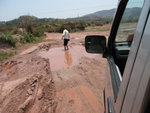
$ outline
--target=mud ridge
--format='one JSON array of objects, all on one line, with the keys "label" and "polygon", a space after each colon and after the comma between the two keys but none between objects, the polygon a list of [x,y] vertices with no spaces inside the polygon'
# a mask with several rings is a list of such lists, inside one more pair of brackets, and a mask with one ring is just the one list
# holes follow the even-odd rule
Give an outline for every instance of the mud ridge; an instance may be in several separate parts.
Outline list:
[{"label": "mud ridge", "polygon": [[[1,78],[0,84],[2,84],[1,91],[0,96],[1,94],[0,101],[0,113],[55,113],[55,110],[57,106],[57,102],[55,99],[55,93],[56,95],[55,87],[50,68],[49,60],[47,59],[42,58],[38,56],[37,51],[48,50],[50,49],[50,44],[46,45],[46,44],[41,46],[36,50],[35,51],[28,54],[22,56],[18,56],[12,59],[5,61],[0,64],[0,80]],[[10,72],[15,69],[16,70],[12,73],[7,73]],[[17,68],[14,67],[18,66],[17,67]]]}]

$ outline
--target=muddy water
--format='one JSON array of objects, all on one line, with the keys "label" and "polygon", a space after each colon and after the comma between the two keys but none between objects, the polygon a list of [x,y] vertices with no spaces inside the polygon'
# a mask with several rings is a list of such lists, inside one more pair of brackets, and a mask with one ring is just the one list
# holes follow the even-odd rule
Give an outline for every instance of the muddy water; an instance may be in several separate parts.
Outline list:
[{"label": "muddy water", "polygon": [[[43,51],[39,53],[39,55],[47,59],[49,59],[53,77],[55,83],[56,93],[56,98],[57,102],[56,113],[102,113],[103,111],[103,98],[101,101],[101,96],[97,96],[101,93],[97,93],[97,91],[99,92],[103,92],[103,88],[101,89],[98,88],[100,82],[104,80],[100,77],[99,79],[100,70],[101,68],[95,69],[96,66],[100,67],[101,62],[97,63],[98,60],[95,61],[96,57],[100,58],[99,54],[90,54],[86,52],[84,47],[80,45],[76,45],[76,46],[69,47],[69,51],[64,51],[63,47],[56,48],[52,48],[48,51]],[[84,60],[85,62],[79,59],[87,57],[89,59],[84,59]],[[73,68],[72,67],[76,65],[78,65],[77,67]],[[81,65],[77,64],[81,63]],[[90,74],[95,74],[93,75]]]},{"label": "muddy water", "polygon": [[52,48],[48,51],[44,51],[39,53],[40,56],[44,58],[48,58],[50,62],[50,66],[52,71],[54,71],[64,68],[69,69],[73,66],[78,64],[81,57],[86,57],[93,58],[98,55],[95,54],[95,55],[87,53],[86,52],[84,47],[82,46],[77,45],[77,46],[70,47],[69,50],[66,51],[65,52],[63,47],[56,48]]}]

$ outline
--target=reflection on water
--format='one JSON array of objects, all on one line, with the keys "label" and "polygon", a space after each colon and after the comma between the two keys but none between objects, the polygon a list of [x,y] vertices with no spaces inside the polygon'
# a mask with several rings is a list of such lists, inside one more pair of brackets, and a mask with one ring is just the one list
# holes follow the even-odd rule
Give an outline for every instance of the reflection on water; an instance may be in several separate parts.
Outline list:
[{"label": "reflection on water", "polygon": [[49,59],[50,63],[50,67],[52,71],[58,70],[64,68],[70,69],[73,66],[78,64],[81,57],[85,57],[92,58],[96,56],[93,54],[86,53],[85,48],[82,46],[72,46],[74,47],[70,47],[70,48],[67,52],[66,50],[65,52],[63,47],[56,48],[52,48],[48,51],[43,51],[39,53],[40,56],[44,58]]},{"label": "reflection on water", "polygon": [[65,64],[67,64],[67,69],[69,69],[72,65],[72,57],[70,53],[68,52],[70,51],[65,51],[65,60],[66,58]]}]

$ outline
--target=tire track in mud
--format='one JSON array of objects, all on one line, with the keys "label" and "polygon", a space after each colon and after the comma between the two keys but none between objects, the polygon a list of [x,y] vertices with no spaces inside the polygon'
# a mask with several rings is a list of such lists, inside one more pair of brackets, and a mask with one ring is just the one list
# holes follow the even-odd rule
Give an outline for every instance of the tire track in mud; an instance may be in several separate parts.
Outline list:
[{"label": "tire track in mud", "polygon": [[[52,73],[54,80],[56,88],[56,99],[58,104],[56,109],[56,113],[103,113],[103,93],[104,83],[104,79],[103,75],[104,75],[105,62],[106,61],[101,59],[101,56],[99,56],[94,58],[82,57],[81,60],[80,59],[79,64],[74,66],[69,69],[63,69],[65,68],[56,71],[52,71]],[[100,68],[101,66],[101,70]]]}]

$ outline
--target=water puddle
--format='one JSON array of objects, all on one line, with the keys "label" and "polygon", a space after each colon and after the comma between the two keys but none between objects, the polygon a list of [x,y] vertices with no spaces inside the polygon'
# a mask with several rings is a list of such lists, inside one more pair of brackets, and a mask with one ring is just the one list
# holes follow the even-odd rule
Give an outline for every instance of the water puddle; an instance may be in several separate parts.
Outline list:
[{"label": "water puddle", "polygon": [[72,57],[70,53],[68,52],[70,51],[65,51],[65,63],[67,67],[68,70],[72,65]]},{"label": "water puddle", "polygon": [[73,66],[78,64],[81,57],[84,57],[93,58],[97,55],[96,54],[92,55],[94,54],[90,54],[86,52],[84,47],[82,46],[72,46],[74,47],[70,47],[68,51],[64,51],[64,48],[62,47],[56,48],[52,48],[48,51],[43,51],[39,53],[40,56],[44,58],[48,58],[50,62],[50,66],[52,71],[58,70],[62,68],[66,68],[69,69]]}]

